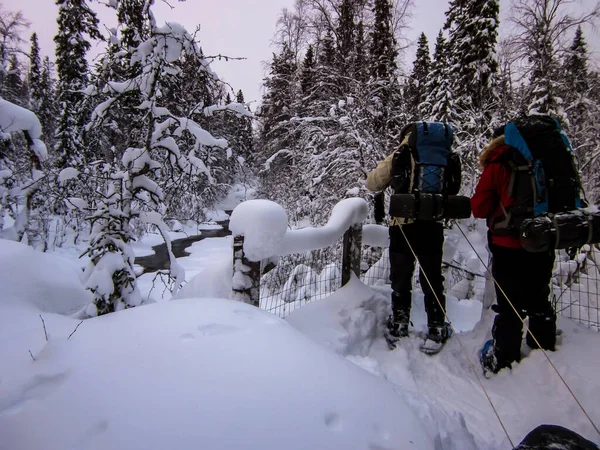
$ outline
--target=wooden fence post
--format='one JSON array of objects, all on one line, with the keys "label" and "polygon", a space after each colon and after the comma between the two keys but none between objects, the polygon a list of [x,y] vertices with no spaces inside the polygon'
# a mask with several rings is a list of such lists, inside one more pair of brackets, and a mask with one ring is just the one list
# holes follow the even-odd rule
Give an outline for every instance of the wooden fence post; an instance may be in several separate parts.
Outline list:
[{"label": "wooden fence post", "polygon": [[243,247],[244,241],[244,236],[234,236],[233,251],[233,267],[232,290],[233,292],[232,299],[253,305],[259,308],[260,298],[260,261],[256,262],[248,260],[244,253]]},{"label": "wooden fence post", "polygon": [[344,233],[343,242],[342,271],[342,286],[346,285],[351,280],[351,272],[354,272],[358,278],[360,275],[360,269],[362,246],[362,224],[357,224],[352,226]]}]

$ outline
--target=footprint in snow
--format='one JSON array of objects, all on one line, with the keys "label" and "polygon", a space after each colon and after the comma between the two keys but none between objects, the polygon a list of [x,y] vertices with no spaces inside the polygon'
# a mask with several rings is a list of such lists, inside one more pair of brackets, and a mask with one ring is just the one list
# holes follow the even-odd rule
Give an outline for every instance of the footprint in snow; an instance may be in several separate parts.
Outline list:
[{"label": "footprint in snow", "polygon": [[241,331],[239,328],[223,324],[209,324],[207,325],[203,325],[198,327],[198,331],[200,332],[202,336],[206,336],[206,337],[222,335],[234,333]]},{"label": "footprint in snow", "polygon": [[62,386],[67,378],[67,373],[59,373],[52,375],[37,375],[29,382],[15,393],[6,397],[0,401],[0,415],[7,415],[18,414],[24,407],[27,402],[44,398]]},{"label": "footprint in snow", "polygon": [[333,430],[339,431],[341,428],[342,423],[340,415],[334,412],[329,412],[331,413],[327,413],[324,417],[324,422],[326,426]]}]

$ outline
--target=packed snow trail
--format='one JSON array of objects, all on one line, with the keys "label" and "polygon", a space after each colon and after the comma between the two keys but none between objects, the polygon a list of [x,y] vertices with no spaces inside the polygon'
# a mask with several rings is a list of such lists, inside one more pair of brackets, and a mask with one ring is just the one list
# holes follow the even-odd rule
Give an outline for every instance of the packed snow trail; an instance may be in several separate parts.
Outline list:
[{"label": "packed snow trail", "polygon": [[[396,350],[390,352],[382,336],[384,320],[389,312],[389,290],[381,288],[374,292],[355,279],[352,283],[325,300],[308,305],[288,316],[287,320],[301,331],[374,374],[411,393],[410,398],[423,398],[421,403],[413,405],[422,418],[440,430],[439,439],[443,449],[507,449],[510,445],[469,364],[456,336],[451,339],[439,355],[430,357],[419,351],[425,324],[422,294],[415,294],[413,309],[411,335],[408,339],[402,339]],[[483,382],[513,442],[518,443],[529,431],[542,423],[547,423],[565,426],[592,440],[599,439],[593,428],[540,351],[533,351],[511,370],[504,370],[491,379]],[[596,423],[600,420],[600,407],[595,400],[600,397],[600,381],[597,376],[600,353],[598,334],[561,317],[558,324],[564,331],[558,350],[549,355]],[[450,297],[448,301],[448,314],[458,331],[467,329],[471,320],[472,331],[464,331],[458,335],[472,360],[477,362],[479,350],[490,334],[493,313],[487,310],[482,321],[478,322],[474,310],[480,309],[480,303],[466,300],[458,301]]]}]

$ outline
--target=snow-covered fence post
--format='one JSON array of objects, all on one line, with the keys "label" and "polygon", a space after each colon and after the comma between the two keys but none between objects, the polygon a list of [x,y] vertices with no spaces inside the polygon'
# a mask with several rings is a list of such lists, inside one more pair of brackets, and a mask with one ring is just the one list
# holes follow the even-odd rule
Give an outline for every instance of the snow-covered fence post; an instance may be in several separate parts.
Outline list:
[{"label": "snow-covered fence post", "polygon": [[233,235],[233,264],[232,299],[251,304],[258,307],[260,302],[260,266],[262,261],[280,254],[283,240],[287,230],[287,214],[281,206],[268,200],[249,200],[238,205],[231,214],[229,227]]},{"label": "snow-covered fence post", "polygon": [[260,299],[260,262],[249,260],[244,253],[244,235],[240,236],[234,236],[233,251],[233,281],[232,285],[233,299],[259,307]]},{"label": "snow-covered fence post", "polygon": [[343,242],[342,271],[342,287],[349,282],[351,278],[351,272],[355,273],[358,278],[360,275],[360,267],[362,244],[362,224],[354,224],[344,233]]}]

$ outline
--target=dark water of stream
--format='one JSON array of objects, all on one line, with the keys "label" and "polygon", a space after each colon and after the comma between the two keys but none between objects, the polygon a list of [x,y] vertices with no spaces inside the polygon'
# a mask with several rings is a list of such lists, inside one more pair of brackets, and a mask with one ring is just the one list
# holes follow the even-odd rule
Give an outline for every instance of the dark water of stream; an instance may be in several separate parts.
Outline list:
[{"label": "dark water of stream", "polygon": [[[229,229],[229,219],[215,222],[223,228],[208,230],[202,230],[201,235],[194,235],[172,241],[172,250],[176,258],[184,257],[191,255],[185,250],[195,242],[208,238],[224,237],[232,234]],[[160,270],[165,270],[170,268],[170,263],[166,245],[163,243],[152,247],[154,254],[135,258],[135,263],[143,268],[143,273],[154,272]],[[229,216],[232,211],[226,211]]]}]

